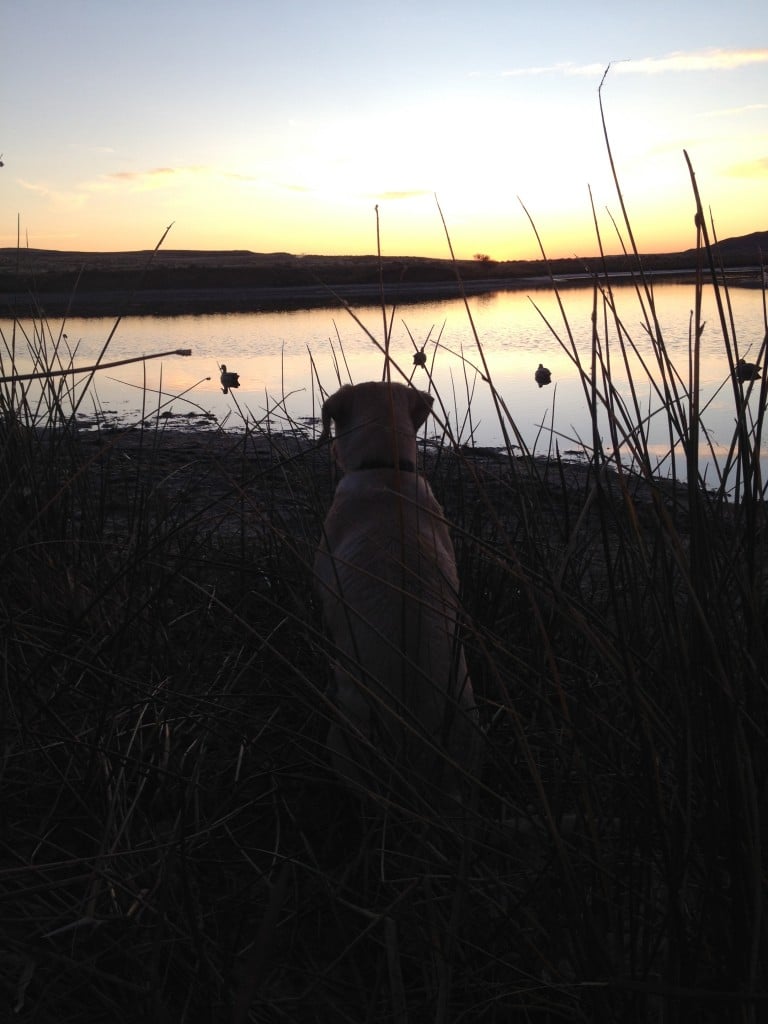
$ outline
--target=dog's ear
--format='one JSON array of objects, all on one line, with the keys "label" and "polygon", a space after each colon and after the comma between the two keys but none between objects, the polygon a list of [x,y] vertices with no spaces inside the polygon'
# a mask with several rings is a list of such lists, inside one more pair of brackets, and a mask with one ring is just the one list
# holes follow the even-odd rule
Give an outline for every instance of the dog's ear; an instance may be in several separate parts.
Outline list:
[{"label": "dog's ear", "polygon": [[330,438],[331,421],[338,423],[343,419],[352,397],[352,385],[343,385],[337,392],[327,398],[322,407],[321,413],[322,423],[322,431],[320,437],[321,442]]},{"label": "dog's ear", "polygon": [[432,395],[415,389],[409,389],[409,408],[412,421],[414,425],[414,429],[418,430],[425,422],[432,410],[433,403],[434,399]]}]

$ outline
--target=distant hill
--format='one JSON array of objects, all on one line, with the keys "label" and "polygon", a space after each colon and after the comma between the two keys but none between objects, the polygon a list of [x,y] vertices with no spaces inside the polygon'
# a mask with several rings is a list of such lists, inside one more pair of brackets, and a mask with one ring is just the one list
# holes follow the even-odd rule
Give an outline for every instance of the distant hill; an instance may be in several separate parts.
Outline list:
[{"label": "distant hill", "polygon": [[[633,256],[607,256],[604,261],[593,257],[541,260],[494,261],[486,258],[453,262],[447,259],[404,257],[295,255],[283,252],[255,253],[244,250],[220,251],[171,250],[98,253],[0,248],[0,315],[28,315],[36,311],[48,315],[99,315],[252,311],[333,304],[337,296],[347,301],[378,300],[383,286],[386,298],[404,302],[458,295],[457,271],[466,292],[548,286],[550,271],[562,283],[582,281],[585,274],[625,274],[638,268]],[[716,261],[728,268],[758,267],[768,254],[768,231],[723,240],[714,247]],[[694,248],[683,252],[645,255],[640,259],[644,272],[690,273],[700,260]]]},{"label": "distant hill", "polygon": [[[768,231],[757,231],[747,235],[726,239],[717,243],[715,247],[728,263],[732,260],[743,261],[747,264],[759,263],[768,259]],[[694,249],[687,252],[694,252]]]}]

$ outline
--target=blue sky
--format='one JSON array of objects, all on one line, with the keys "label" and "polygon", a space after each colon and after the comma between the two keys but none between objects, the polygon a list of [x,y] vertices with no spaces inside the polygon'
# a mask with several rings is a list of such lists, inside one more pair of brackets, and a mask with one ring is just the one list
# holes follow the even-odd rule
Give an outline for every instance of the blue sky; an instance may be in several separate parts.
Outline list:
[{"label": "blue sky", "polygon": [[619,248],[607,213],[619,214],[600,125],[598,87],[608,63],[612,64],[602,94],[614,156],[640,247],[649,252],[687,248],[695,242],[691,190],[682,150],[687,150],[721,238],[768,227],[768,23],[762,2],[537,3],[518,10],[513,2],[315,2],[111,0],[5,0],[0,15],[4,43],[0,89],[0,245],[28,244],[33,247],[92,251],[151,248],[172,221],[166,247],[333,253],[375,252],[378,205],[383,252],[389,255],[447,255],[437,196],[459,257],[483,252],[500,259],[538,255],[522,202],[535,220],[549,255],[590,255],[596,247],[588,192],[591,187],[609,252]]}]

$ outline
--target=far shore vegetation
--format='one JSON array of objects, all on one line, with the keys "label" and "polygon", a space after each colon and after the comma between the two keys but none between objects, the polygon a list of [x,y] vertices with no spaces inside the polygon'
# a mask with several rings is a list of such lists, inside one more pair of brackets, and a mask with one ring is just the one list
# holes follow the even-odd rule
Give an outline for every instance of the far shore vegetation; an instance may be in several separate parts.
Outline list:
[{"label": "far shore vegetation", "polygon": [[[583,258],[496,261],[488,254],[478,253],[470,260],[405,257],[293,255],[286,253],[225,252],[168,250],[136,252],[94,253],[8,248],[0,250],[0,316],[35,314],[101,316],[156,313],[227,312],[333,305],[339,300],[372,301],[406,302],[458,294],[457,279],[466,293],[518,288],[534,289],[548,286],[553,275],[561,288],[598,277],[622,279],[641,268],[648,276],[663,275],[665,280],[690,279],[696,273],[700,258],[695,248],[684,252],[637,256],[632,253]],[[761,253],[768,252],[768,230],[714,244],[714,259],[735,285],[760,286]]]}]

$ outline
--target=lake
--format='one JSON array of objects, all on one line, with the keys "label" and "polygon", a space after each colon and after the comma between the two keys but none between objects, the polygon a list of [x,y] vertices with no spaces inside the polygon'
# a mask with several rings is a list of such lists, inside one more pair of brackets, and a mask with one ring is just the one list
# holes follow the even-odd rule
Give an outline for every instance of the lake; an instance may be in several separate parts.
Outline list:
[{"label": "lake", "polygon": [[[70,378],[82,421],[130,424],[162,411],[171,425],[240,430],[246,421],[281,430],[299,427],[313,436],[324,392],[333,392],[341,382],[382,378],[384,319],[380,306],[356,307],[354,318],[342,308],[248,314],[123,318],[103,358],[108,361],[191,347],[191,358],[171,357],[100,371],[91,390],[83,395],[83,378]],[[531,292],[507,291],[469,297],[468,304],[490,376],[526,445],[540,454],[580,450],[592,442],[588,406],[576,367],[543,318],[568,342],[554,291],[545,289]],[[387,313],[393,379],[410,379],[425,390],[430,387],[426,370],[412,365],[415,347],[424,348],[434,391],[440,396],[433,431],[446,427],[460,441],[486,446],[502,445],[504,438],[489,387],[480,374],[481,356],[462,300],[441,300],[408,305]],[[703,295],[701,365],[701,395],[706,407],[704,420],[715,454],[722,455],[730,444],[735,419],[733,390],[728,377],[728,362],[711,287]],[[668,448],[658,399],[639,361],[652,359],[639,300],[631,284],[613,287],[619,318],[638,351],[629,364],[642,382],[637,394],[652,422],[653,451],[662,459]],[[688,379],[688,341],[695,293],[693,284],[662,284],[653,287],[657,314],[667,351],[684,382]],[[58,339],[77,367],[96,361],[115,320],[96,318],[47,323],[44,342],[50,352]],[[733,287],[730,292],[738,351],[749,360],[757,359],[765,331],[762,291]],[[590,367],[593,291],[587,287],[560,292],[575,347],[585,367]],[[628,375],[620,357],[614,322],[607,329],[612,384],[621,398],[629,398]],[[34,369],[28,346],[17,326],[14,357],[17,373]],[[241,388],[224,396],[218,383],[221,362],[240,375]],[[0,320],[4,347],[2,373],[9,373],[12,323]],[[540,361],[552,371],[552,386],[538,388],[533,375]],[[606,330],[601,307],[598,318],[601,341],[605,344]],[[757,415],[758,387],[749,400]],[[702,446],[702,463],[710,460],[709,448]],[[20,322],[27,334],[40,327]],[[34,401],[40,385],[32,384],[29,392]]]}]

